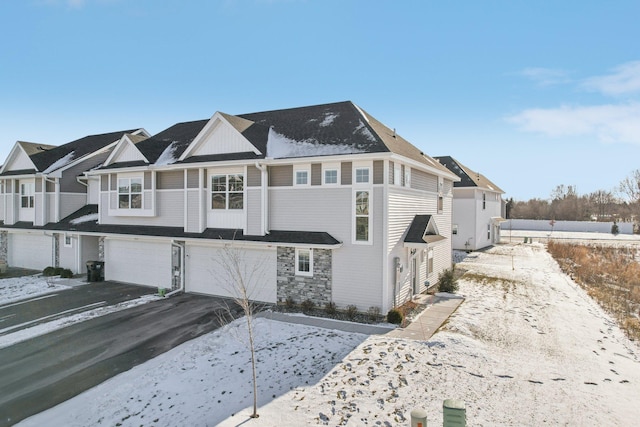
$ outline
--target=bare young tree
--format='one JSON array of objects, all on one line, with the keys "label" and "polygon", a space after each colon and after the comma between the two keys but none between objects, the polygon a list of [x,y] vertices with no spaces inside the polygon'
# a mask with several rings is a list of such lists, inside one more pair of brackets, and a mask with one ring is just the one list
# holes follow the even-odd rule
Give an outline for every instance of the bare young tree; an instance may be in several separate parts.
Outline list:
[{"label": "bare young tree", "polygon": [[[255,315],[260,305],[255,299],[259,295],[264,283],[266,260],[265,258],[247,260],[246,253],[230,242],[224,246],[221,252],[221,256],[214,259],[223,273],[221,277],[216,277],[215,280],[220,280],[223,286],[244,315],[247,331],[246,341],[251,357],[253,394],[253,411],[250,418],[258,418],[257,407],[258,396],[257,373],[257,363],[255,343],[254,325]],[[228,308],[229,317],[233,318],[232,310]]]}]

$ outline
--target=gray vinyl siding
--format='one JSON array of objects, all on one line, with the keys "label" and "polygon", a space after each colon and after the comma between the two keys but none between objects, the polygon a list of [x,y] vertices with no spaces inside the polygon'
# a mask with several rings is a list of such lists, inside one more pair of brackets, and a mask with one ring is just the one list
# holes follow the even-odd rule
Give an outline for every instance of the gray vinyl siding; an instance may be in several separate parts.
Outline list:
[{"label": "gray vinyl siding", "polygon": [[200,190],[189,190],[186,192],[187,202],[187,217],[186,232],[201,232],[200,226],[199,207],[199,196]]},{"label": "gray vinyl siding", "polygon": [[[47,194],[46,196],[47,202],[47,206],[48,222],[51,222],[55,220],[55,212],[56,208],[55,199],[55,194]],[[62,219],[63,217],[59,218]]]},{"label": "gray vinyl siding", "polygon": [[46,193],[47,192],[51,193],[55,192],[55,183],[50,181],[46,181],[45,184]]},{"label": "gray vinyl siding", "polygon": [[112,174],[111,176],[110,174],[110,190],[113,191],[117,191],[117,176],[116,174]]},{"label": "gray vinyl siding", "polygon": [[144,172],[144,189],[146,190],[150,190],[152,187],[152,176],[151,172]]},{"label": "gray vinyl siding", "polygon": [[[109,216],[106,209],[100,209],[101,215],[101,222],[106,224],[163,226],[174,227],[184,227],[184,190],[160,190],[156,192],[156,216],[151,217],[121,216]],[[109,197],[109,193],[101,193],[101,206],[108,207]],[[110,193],[114,196],[112,208],[117,208],[117,195],[114,193]]]},{"label": "gray vinyl siding", "polygon": [[262,179],[261,180],[262,174],[261,170],[253,166],[248,166],[247,169],[247,187],[260,187]]},{"label": "gray vinyl siding", "polygon": [[318,163],[313,163],[315,164],[311,164],[311,185],[315,186],[323,184],[322,183],[322,165]]},{"label": "gray vinyl siding", "polygon": [[42,192],[42,179],[40,178],[36,178],[35,181],[35,192]]},{"label": "gray vinyl siding", "polygon": [[341,184],[344,185],[351,185],[352,183],[352,163],[350,162],[342,162],[341,165]]},{"label": "gray vinyl siding", "polygon": [[437,190],[437,177],[420,170],[416,169],[411,169],[411,188],[425,191],[436,192]]},{"label": "gray vinyl siding", "polygon": [[269,167],[269,186],[273,187],[286,186],[293,186],[293,165],[285,165],[283,166],[275,166]]},{"label": "gray vinyl siding", "polygon": [[317,187],[308,191],[299,191],[283,188],[270,188],[269,193],[269,207],[270,229],[275,230],[300,230],[326,232],[342,242],[342,247],[333,250],[332,263],[332,299],[338,306],[343,307],[349,304],[356,303],[359,309],[365,311],[372,306],[382,307],[382,266],[379,260],[383,257],[383,188],[377,188],[370,190],[373,194],[372,215],[372,245],[352,244],[353,203],[353,192],[351,188],[339,187]]},{"label": "gray vinyl siding", "polygon": [[379,160],[381,161],[374,161],[373,164],[373,184],[383,184],[384,182],[384,161]]},{"label": "gray vinyl siding", "polygon": [[100,191],[109,191],[109,176],[107,175],[101,175],[100,178]]},{"label": "gray vinyl siding", "polygon": [[88,158],[79,162],[78,163],[63,171],[60,180],[60,191],[70,193],[85,193],[87,190],[86,186],[82,185],[77,181],[77,177],[82,175],[86,171],[91,169],[105,161],[109,154],[109,152],[105,152]]},{"label": "gray vinyl siding", "polygon": [[247,226],[247,234],[252,235],[261,235],[262,226],[262,200],[261,196],[262,192],[261,189],[248,189],[246,192]]},{"label": "gray vinyl siding", "polygon": [[[437,282],[437,277],[441,271],[451,266],[451,230],[452,196],[450,191],[444,193],[443,213],[437,214],[437,194],[433,193],[398,187],[388,187],[388,245],[387,249],[389,266],[388,271],[388,281],[393,287],[394,279],[393,257],[399,256],[404,268],[399,280],[400,284],[396,302],[401,303],[407,300],[411,295],[412,290],[410,280],[411,269],[409,264],[408,251],[403,246],[403,236],[416,214],[431,214],[441,235],[445,237],[444,241],[431,245],[434,251],[434,271],[427,277],[421,276],[421,289],[425,290],[424,281],[428,280],[432,284]],[[445,180],[445,190],[448,182],[451,189],[451,182]]]},{"label": "gray vinyl siding", "polygon": [[193,169],[189,169],[191,170],[187,170],[187,188],[199,188],[200,184],[199,183],[199,170]]},{"label": "gray vinyl siding", "polygon": [[35,213],[34,220],[34,225],[44,225],[43,218],[42,219],[43,214],[42,209],[43,198],[42,193],[37,193],[35,194],[34,203],[35,208],[34,215]]},{"label": "gray vinyl siding", "polygon": [[[86,205],[87,197],[86,193],[60,193],[60,219],[62,219]],[[54,217],[53,216],[49,218],[49,221],[53,221]]]},{"label": "gray vinyl siding", "polygon": [[165,171],[156,173],[156,188],[159,189],[169,189],[167,190],[184,189],[184,171],[180,170],[174,171]]}]

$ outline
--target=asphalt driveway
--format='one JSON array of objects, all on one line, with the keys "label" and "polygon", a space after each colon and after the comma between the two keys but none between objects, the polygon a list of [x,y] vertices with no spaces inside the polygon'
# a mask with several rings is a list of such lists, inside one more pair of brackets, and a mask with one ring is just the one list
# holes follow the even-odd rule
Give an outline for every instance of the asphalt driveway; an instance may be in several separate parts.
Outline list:
[{"label": "asphalt driveway", "polygon": [[216,329],[220,326],[220,315],[224,313],[227,301],[218,298],[189,294],[185,294],[144,304],[75,324],[71,326],[0,349],[0,426],[8,426],[60,403],[116,375],[171,349],[184,342]]},{"label": "asphalt driveway", "polygon": [[0,306],[0,336],[56,319],[101,307],[111,306],[122,302],[135,299],[145,295],[157,293],[157,288],[138,286],[122,283],[105,281],[103,282],[93,282],[87,285],[77,286],[67,290],[58,291],[6,304]]}]

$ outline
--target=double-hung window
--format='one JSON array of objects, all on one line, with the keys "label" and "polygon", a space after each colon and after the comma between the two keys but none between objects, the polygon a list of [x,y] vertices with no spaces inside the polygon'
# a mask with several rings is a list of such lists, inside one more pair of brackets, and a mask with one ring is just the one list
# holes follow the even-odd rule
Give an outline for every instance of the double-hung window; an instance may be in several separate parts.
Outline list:
[{"label": "double-hung window", "polygon": [[297,248],[295,252],[295,274],[303,276],[313,276],[313,249],[303,248]]},{"label": "double-hung window", "polygon": [[118,178],[118,207],[121,209],[142,209],[142,178]]},{"label": "double-hung window", "polygon": [[218,175],[213,175],[211,179],[211,208],[214,209],[241,210],[244,208],[244,176],[241,174],[220,174]]},{"label": "double-hung window", "polygon": [[325,169],[324,172],[324,184],[337,184],[338,182],[338,170],[336,169]]},{"label": "double-hung window", "polygon": [[32,182],[25,183],[20,183],[20,193],[21,205],[20,203],[21,208],[33,208],[34,206],[35,184]]}]

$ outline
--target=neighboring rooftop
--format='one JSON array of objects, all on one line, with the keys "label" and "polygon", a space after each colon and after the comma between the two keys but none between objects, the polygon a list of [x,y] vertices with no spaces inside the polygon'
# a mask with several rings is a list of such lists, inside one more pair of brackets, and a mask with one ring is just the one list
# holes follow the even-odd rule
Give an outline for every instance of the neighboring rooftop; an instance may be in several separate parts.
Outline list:
[{"label": "neighboring rooftop", "polygon": [[483,175],[478,172],[473,171],[450,156],[438,156],[434,158],[461,179],[459,182],[454,182],[454,187],[475,187],[482,188],[501,193],[505,192]]}]

